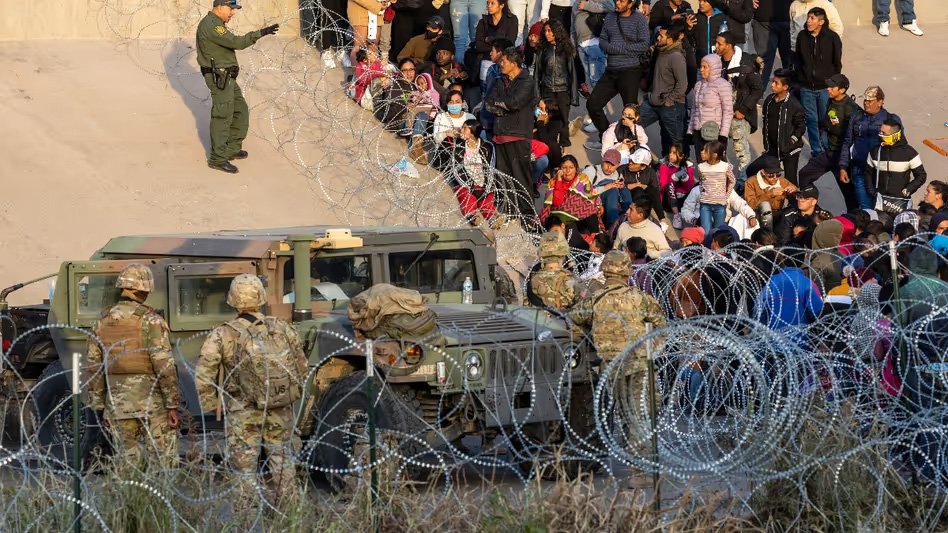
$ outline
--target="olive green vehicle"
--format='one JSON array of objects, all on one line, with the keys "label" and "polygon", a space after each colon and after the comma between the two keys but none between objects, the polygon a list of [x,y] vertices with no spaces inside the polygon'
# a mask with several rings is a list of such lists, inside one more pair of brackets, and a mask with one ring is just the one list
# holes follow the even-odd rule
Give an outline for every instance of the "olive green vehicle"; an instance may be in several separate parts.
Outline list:
[{"label": "olive green vehicle", "polygon": [[[410,447],[417,457],[430,457],[472,435],[481,436],[486,447],[505,434],[501,447],[551,445],[590,427],[591,393],[590,353],[572,339],[562,320],[539,309],[506,305],[497,286],[511,282],[499,265],[491,241],[478,229],[361,228],[341,229],[319,226],[276,229],[112,238],[88,260],[63,262],[56,276],[52,302],[8,309],[4,298],[23,283],[0,292],[4,347],[13,339],[3,371],[4,396],[31,401],[33,418],[9,412],[6,425],[23,423],[39,445],[63,455],[72,447],[70,383],[71,354],[85,353],[88,330],[99,313],[117,300],[116,277],[130,263],[144,263],[152,269],[157,286],[146,303],[159,310],[169,322],[181,389],[182,411],[191,415],[181,431],[192,435],[222,427],[214,415],[201,412],[193,381],[193,369],[207,331],[236,316],[225,302],[231,279],[242,272],[260,276],[267,290],[267,313],[293,322],[299,331],[311,364],[308,390],[296,408],[299,431],[308,441],[305,452],[317,471],[346,468],[357,446],[352,436],[364,428],[368,397],[364,387],[367,375],[376,374],[381,398],[378,402],[378,427],[416,436]],[[374,368],[367,369],[366,344],[355,335],[345,310],[349,299],[378,282],[417,290],[427,297],[438,318],[439,333],[427,339],[387,339],[373,343]],[[85,412],[87,423],[80,445],[85,453],[100,442],[93,414]],[[462,304],[462,286],[468,276],[473,282],[473,304]],[[572,429],[565,432],[562,420],[570,421]]]}]

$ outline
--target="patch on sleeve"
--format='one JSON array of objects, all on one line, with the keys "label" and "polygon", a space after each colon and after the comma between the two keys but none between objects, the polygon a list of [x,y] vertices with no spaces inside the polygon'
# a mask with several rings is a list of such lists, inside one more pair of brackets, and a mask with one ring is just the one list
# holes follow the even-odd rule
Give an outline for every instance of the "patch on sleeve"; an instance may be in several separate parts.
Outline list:
[{"label": "patch on sleeve", "polygon": [[215,27],[216,34],[223,35],[228,32],[227,31],[227,30],[223,25],[219,25]]}]

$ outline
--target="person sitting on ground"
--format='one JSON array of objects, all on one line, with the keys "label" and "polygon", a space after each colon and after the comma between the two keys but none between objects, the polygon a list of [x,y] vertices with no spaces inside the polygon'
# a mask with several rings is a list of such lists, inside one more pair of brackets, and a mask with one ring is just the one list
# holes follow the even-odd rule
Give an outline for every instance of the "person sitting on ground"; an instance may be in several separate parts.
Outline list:
[{"label": "person sitting on ground", "polygon": [[[780,249],[778,256],[778,269],[772,275],[760,295],[755,299],[754,306],[756,318],[767,325],[770,329],[779,331],[804,326],[816,320],[822,312],[823,304],[821,294],[815,283],[806,276],[800,266],[799,249]],[[805,332],[798,331],[793,334],[802,344],[806,342]]]},{"label": "person sitting on ground", "polygon": [[562,133],[565,120],[562,111],[553,98],[542,98],[538,101],[535,113],[536,121],[535,121],[533,138],[547,145],[549,150],[547,155],[549,162],[549,168],[559,168],[562,158]]},{"label": "person sitting on ground", "polygon": [[651,221],[648,217],[652,210],[652,205],[647,196],[639,195],[634,197],[631,205],[627,211],[627,220],[619,226],[615,241],[616,248],[620,249],[630,237],[640,237],[645,240],[647,244],[648,256],[654,259],[670,254],[672,250],[664,233],[659,225]]},{"label": "person sitting on ground", "polygon": [[694,165],[687,157],[686,152],[681,143],[676,142],[671,144],[667,157],[661,160],[658,171],[659,185],[665,193],[663,199],[673,213],[672,227],[679,230],[684,227],[683,220],[680,212],[688,195],[697,183],[694,174]]},{"label": "person sitting on ground", "polygon": [[467,84],[468,79],[468,75],[461,64],[455,61],[455,50],[453,40],[449,37],[443,36],[435,42],[432,53],[434,54],[433,61],[430,67],[426,72],[430,74],[434,82],[434,87],[442,96],[446,96],[449,91],[449,86],[455,83]]},{"label": "person sitting on ground", "polygon": [[[756,213],[733,189],[728,196],[725,208],[725,223],[739,229],[739,233],[753,233],[746,228],[754,228],[758,226]],[[690,225],[700,225],[700,199],[702,192],[702,185],[700,181],[691,191],[684,201],[681,211],[683,222]],[[734,217],[740,217],[740,221],[735,221]]]},{"label": "person sitting on ground", "polygon": [[465,121],[460,129],[459,142],[454,145],[454,164],[450,170],[449,186],[453,189],[463,214],[472,226],[479,226],[489,219],[496,230],[503,222],[502,217],[497,217],[494,195],[494,161],[495,157],[493,144],[480,138],[481,126],[476,119],[471,118]]},{"label": "person sitting on ground", "polygon": [[821,288],[821,294],[825,294],[831,289],[841,283],[842,275],[842,259],[838,249],[839,244],[842,238],[842,225],[839,220],[832,219],[817,224],[812,237],[812,252],[810,260],[810,278]]},{"label": "person sitting on ground", "polygon": [[571,233],[569,243],[572,248],[588,249],[588,245],[582,236],[595,234],[602,230],[598,216],[601,203],[586,175],[578,173],[578,162],[573,155],[565,155],[562,160],[562,164],[550,181],[540,216],[541,223],[550,217],[561,218],[569,227]]},{"label": "person sitting on ground", "polygon": [[433,161],[433,166],[441,171],[451,159],[462,126],[469,120],[476,120],[473,115],[463,111],[464,104],[462,94],[455,90],[448,97],[447,110],[437,114],[434,121],[432,136],[434,143],[428,158]]},{"label": "person sitting on ground", "polygon": [[813,227],[820,222],[833,218],[831,213],[822,208],[818,205],[819,191],[813,184],[805,189],[797,192],[795,205],[788,206],[776,214],[774,221],[774,230],[781,244],[790,243],[796,233],[794,229],[801,219],[808,219]]},{"label": "person sitting on ground", "polygon": [[776,213],[783,209],[787,202],[787,198],[798,190],[791,182],[782,176],[783,172],[779,159],[773,156],[765,156],[761,163],[761,169],[756,176],[751,176],[745,184],[744,198],[750,207],[760,215],[763,221],[765,213]]},{"label": "person sitting on ground", "polygon": [[400,61],[405,58],[410,58],[414,61],[418,72],[426,72],[429,70],[432,53],[435,44],[441,37],[445,33],[444,29],[445,23],[441,16],[435,14],[426,22],[426,32],[411,38],[397,55],[397,59]]},{"label": "person sitting on ground", "polygon": [[611,228],[617,220],[622,218],[631,202],[631,191],[625,187],[624,181],[618,170],[621,159],[618,150],[610,150],[604,154],[601,165],[592,165],[584,169],[583,173],[593,185],[594,190],[599,197],[603,207],[603,220],[605,228]]},{"label": "person sitting on ground", "polygon": [[623,157],[623,164],[627,162],[630,154],[640,147],[648,149],[648,137],[643,126],[639,124],[640,116],[640,109],[638,104],[628,104],[623,108],[620,120],[611,124],[602,135],[602,142],[593,141],[585,143],[584,147],[590,150],[599,150],[602,155],[609,149],[618,150]]},{"label": "person sitting on ground", "polygon": [[924,196],[924,203],[930,205],[936,212],[943,211],[948,211],[948,183],[937,180],[929,182],[929,183]]},{"label": "person sitting on ground", "polygon": [[375,50],[362,48],[356,52],[355,57],[357,63],[355,69],[353,84],[354,93],[353,98],[357,103],[361,103],[362,98],[372,81],[377,78],[383,78],[386,76],[383,67],[376,54]]},{"label": "person sitting on ground", "polygon": [[655,171],[651,166],[652,160],[652,154],[647,148],[639,148],[632,153],[628,164],[620,169],[626,188],[632,192],[633,197],[637,194],[644,194],[648,199],[655,212],[657,219],[661,220],[666,216],[661,203],[661,193],[657,175]]},{"label": "person sitting on ground", "polygon": [[409,113],[413,114],[412,137],[410,143],[410,154],[412,159],[419,164],[427,164],[427,154],[430,149],[426,146],[425,137],[428,133],[429,126],[440,110],[440,96],[434,88],[430,74],[422,73],[415,78],[416,89],[411,93],[410,100],[411,104]]}]

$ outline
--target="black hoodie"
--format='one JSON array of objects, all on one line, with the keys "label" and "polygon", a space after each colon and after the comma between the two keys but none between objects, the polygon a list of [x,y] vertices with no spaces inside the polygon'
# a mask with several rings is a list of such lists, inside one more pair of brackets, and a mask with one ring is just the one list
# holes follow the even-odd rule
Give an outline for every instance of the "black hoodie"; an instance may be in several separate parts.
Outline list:
[{"label": "black hoodie", "polygon": [[797,69],[801,87],[813,90],[826,90],[826,79],[842,71],[842,43],[838,34],[824,26],[817,36],[813,36],[805,29],[800,32],[796,38]]}]

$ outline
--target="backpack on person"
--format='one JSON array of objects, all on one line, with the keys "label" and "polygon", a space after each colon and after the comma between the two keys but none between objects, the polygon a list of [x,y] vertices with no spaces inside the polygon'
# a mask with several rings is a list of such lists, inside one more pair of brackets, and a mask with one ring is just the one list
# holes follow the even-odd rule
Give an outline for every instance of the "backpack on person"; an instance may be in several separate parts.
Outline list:
[{"label": "backpack on person", "polygon": [[249,405],[259,409],[271,409],[285,407],[300,399],[302,394],[301,378],[298,374],[296,358],[286,336],[278,326],[276,317],[265,317],[262,321],[250,314],[240,314],[238,318],[225,323],[239,333],[239,338],[236,349],[236,366],[235,373],[239,387]]}]

